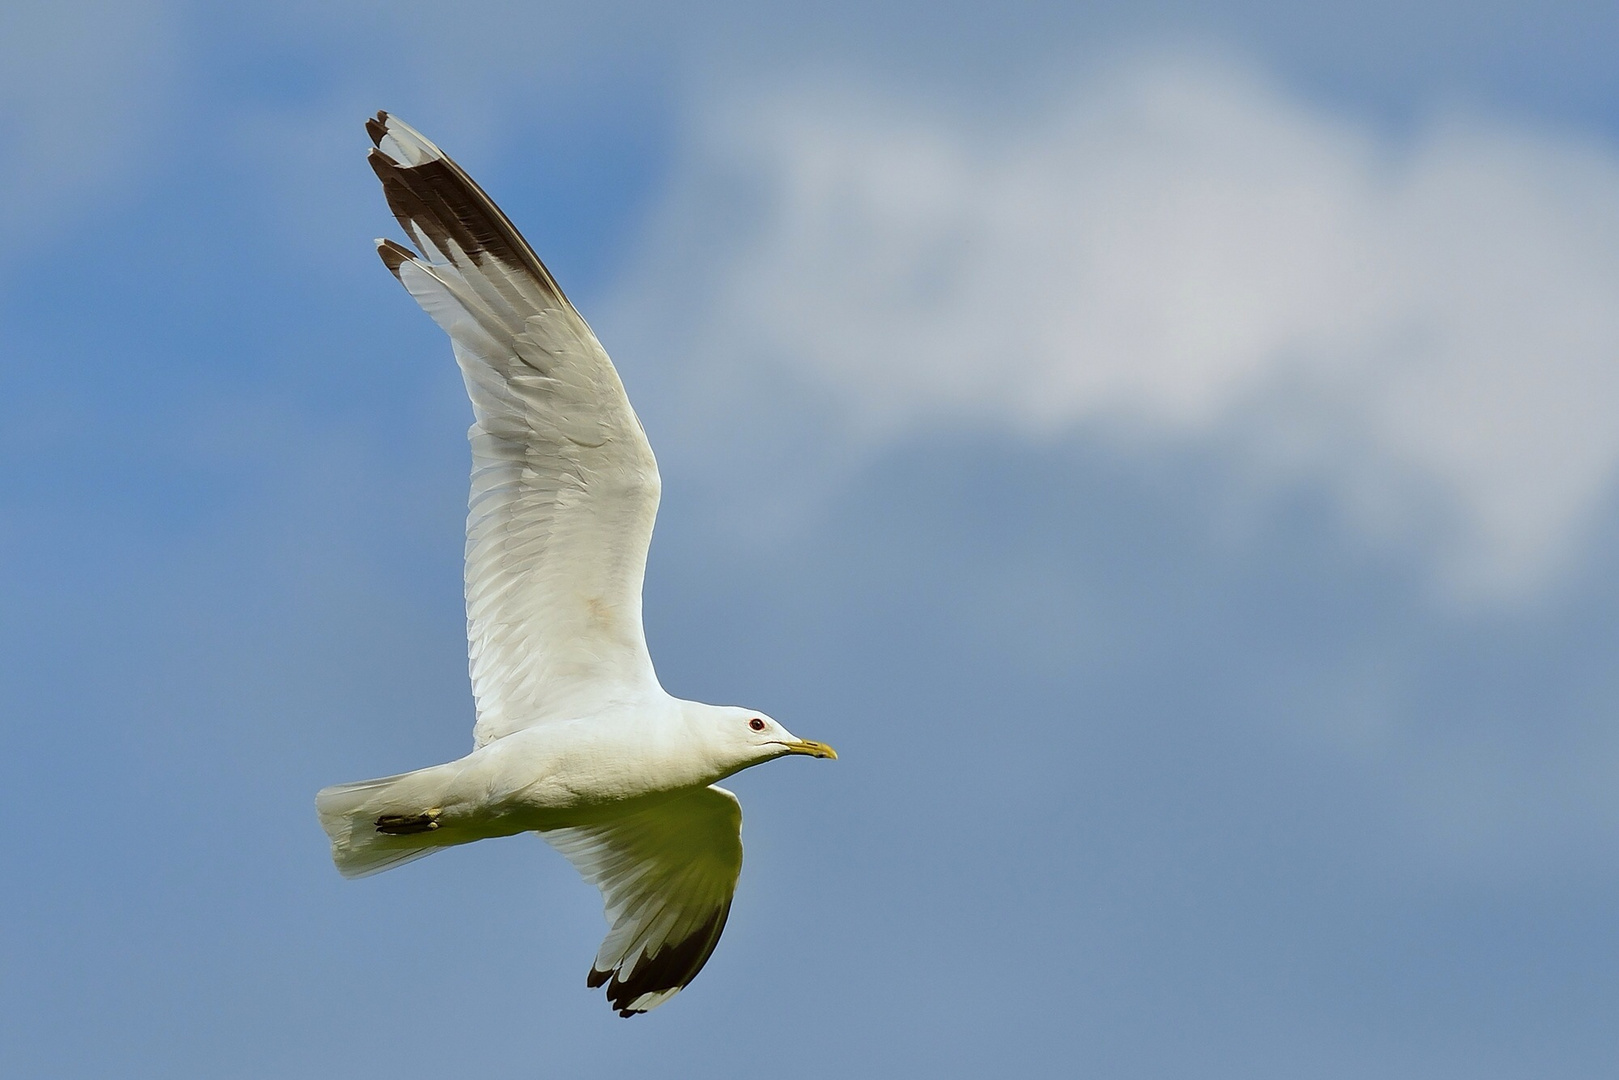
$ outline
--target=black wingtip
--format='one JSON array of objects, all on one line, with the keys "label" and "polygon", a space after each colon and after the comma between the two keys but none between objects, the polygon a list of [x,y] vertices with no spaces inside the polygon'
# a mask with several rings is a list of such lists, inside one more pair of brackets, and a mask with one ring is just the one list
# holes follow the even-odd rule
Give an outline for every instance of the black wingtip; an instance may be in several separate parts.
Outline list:
[{"label": "black wingtip", "polygon": [[386,182],[392,174],[400,168],[399,163],[378,148],[372,148],[367,155],[367,160],[379,178]]},{"label": "black wingtip", "polygon": [[594,989],[600,987],[608,980],[612,973],[597,970],[593,968],[587,976],[587,988]]},{"label": "black wingtip", "polygon": [[379,148],[387,130],[388,113],[381,112],[365,126],[375,145],[368,153],[368,161],[382,184],[390,208],[410,236],[433,246],[446,257],[455,249],[478,265],[491,256],[509,267],[525,271],[541,289],[551,295],[559,306],[567,308],[567,299],[547,269],[505,214],[459,166],[435,149],[413,165],[399,161]]},{"label": "black wingtip", "polygon": [[398,279],[400,275],[400,268],[404,263],[415,259],[414,254],[404,247],[389,239],[382,239],[377,242],[378,254],[389,270]]},{"label": "black wingtip", "polygon": [[606,994],[610,1007],[620,1011],[620,1015],[646,1011],[630,1007],[645,994],[684,989],[703,968],[717,944],[728,917],[731,904],[728,900],[725,905],[713,913],[704,923],[683,939],[671,945],[666,945],[650,955],[643,955],[629,972],[603,973],[593,968],[587,984],[594,989],[612,975]]}]

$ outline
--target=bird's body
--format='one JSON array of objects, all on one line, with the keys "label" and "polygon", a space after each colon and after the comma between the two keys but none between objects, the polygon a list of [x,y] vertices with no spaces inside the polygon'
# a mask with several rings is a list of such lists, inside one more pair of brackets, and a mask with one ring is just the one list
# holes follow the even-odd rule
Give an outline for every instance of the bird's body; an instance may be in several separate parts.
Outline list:
[{"label": "bird's body", "polygon": [[733,772],[787,754],[836,757],[826,745],[798,739],[761,712],[674,699],[654,674],[641,623],[641,580],[662,485],[650,447],[606,352],[515,228],[472,180],[433,144],[385,113],[366,125],[376,145],[370,156],[391,208],[420,251],[378,240],[383,262],[450,337],[473,404],[473,474],[467,530],[466,591],[471,679],[478,709],[473,751],[459,760],[395,776],[325,788],[315,802],[338,868],[348,877],[375,873],[455,844],[531,831],[539,833],[603,891],[610,927],[588,979],[626,1016],[653,1008],[684,988],[706,962],[723,928],[741,864],[740,810],[734,796],[713,784]]},{"label": "bird's body", "polygon": [[[475,749],[462,759],[397,776],[324,789],[316,804],[336,843],[339,866],[354,876],[375,872],[435,848],[524,832],[583,826],[717,782],[741,767],[709,751],[700,734],[709,717],[689,713],[716,708],[662,694],[648,700],[623,702],[597,714],[524,729]],[[429,828],[411,829],[406,823],[431,812]],[[400,819],[392,830],[375,828],[377,820]]]}]

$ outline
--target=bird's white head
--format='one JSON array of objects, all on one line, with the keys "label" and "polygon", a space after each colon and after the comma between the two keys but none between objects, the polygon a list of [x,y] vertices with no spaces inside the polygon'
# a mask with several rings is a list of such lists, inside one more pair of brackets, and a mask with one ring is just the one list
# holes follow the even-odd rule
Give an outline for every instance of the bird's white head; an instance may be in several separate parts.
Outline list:
[{"label": "bird's white head", "polygon": [[693,717],[715,763],[727,775],[759,763],[790,754],[836,759],[837,753],[827,744],[798,738],[765,713],[738,707],[698,705],[687,714],[696,713]]}]

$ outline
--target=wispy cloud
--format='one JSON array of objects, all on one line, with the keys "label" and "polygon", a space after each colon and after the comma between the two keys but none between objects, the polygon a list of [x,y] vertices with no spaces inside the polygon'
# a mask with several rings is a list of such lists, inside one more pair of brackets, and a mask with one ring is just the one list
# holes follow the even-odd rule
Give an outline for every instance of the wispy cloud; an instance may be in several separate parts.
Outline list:
[{"label": "wispy cloud", "polygon": [[1318,108],[1232,63],[1163,56],[1114,65],[1014,126],[999,126],[888,94],[808,85],[798,92],[719,102],[707,115],[642,272],[636,303],[689,319],[690,353],[728,373],[768,358],[833,401],[860,440],[884,439],[929,426],[970,424],[1040,438],[1093,424],[1128,440],[1206,440],[1234,451],[1255,476],[1328,481],[1367,534],[1423,551],[1454,596],[1509,598],[1529,594],[1569,562],[1619,460],[1619,150],[1463,112],[1443,113],[1401,138]]}]

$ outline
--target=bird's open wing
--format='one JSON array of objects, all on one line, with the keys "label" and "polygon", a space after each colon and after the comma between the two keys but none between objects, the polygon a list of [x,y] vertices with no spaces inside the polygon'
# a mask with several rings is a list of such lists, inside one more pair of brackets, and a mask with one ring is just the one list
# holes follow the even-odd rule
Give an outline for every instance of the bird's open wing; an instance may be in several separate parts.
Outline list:
[{"label": "bird's open wing", "polygon": [[592,988],[607,983],[607,999],[624,1017],[650,1010],[675,995],[695,978],[713,951],[725,926],[742,861],[740,806],[732,793],[714,785],[600,825],[547,831],[540,834],[567,857],[577,870],[602,891],[609,931],[600,948],[587,981]]},{"label": "bird's open wing", "polygon": [[369,155],[391,208],[419,250],[418,255],[391,241],[377,241],[382,259],[416,300],[450,336],[473,406],[475,422],[469,432],[473,455],[465,576],[471,679],[477,706],[476,743],[480,746],[543,720],[588,714],[610,699],[657,687],[642,628],[640,588],[661,485],[654,457],[608,355],[521,235],[471,178],[433,144],[396,119],[381,113],[366,126],[376,147]]}]

